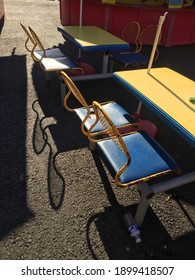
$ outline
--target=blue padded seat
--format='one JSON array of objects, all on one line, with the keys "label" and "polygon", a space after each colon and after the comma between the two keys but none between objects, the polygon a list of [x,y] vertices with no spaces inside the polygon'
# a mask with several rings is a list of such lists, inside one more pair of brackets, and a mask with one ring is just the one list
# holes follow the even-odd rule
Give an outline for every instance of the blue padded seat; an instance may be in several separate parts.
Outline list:
[{"label": "blue padded seat", "polygon": [[[151,176],[157,174],[161,172],[167,171],[179,168],[179,166],[159,144],[144,131],[142,131],[127,135],[122,137],[126,145],[131,157],[131,162],[127,169],[121,174],[120,179],[121,183],[129,183],[127,182],[135,183],[143,178],[146,180]],[[116,174],[119,169],[126,163],[127,159],[125,155],[115,144],[112,139],[107,139],[97,143],[97,147],[101,155],[111,169],[112,173]]]},{"label": "blue padded seat", "polygon": [[[71,79],[65,72],[61,71],[61,75],[63,80],[68,88],[68,92],[64,98],[64,105],[67,110],[71,112],[75,112],[80,119],[81,121],[81,130],[83,134],[87,136],[89,130],[96,120],[96,117],[92,108],[92,104],[90,107],[87,103],[81,93],[77,87]],[[139,126],[134,118],[125,110],[119,105],[113,101],[108,101],[106,102],[100,103],[114,121],[115,126],[119,126],[125,128],[127,127],[132,130],[136,130],[140,127]],[[68,106],[68,100],[71,94],[76,98],[79,103],[82,106],[76,109]],[[96,133],[96,136],[100,136],[100,132],[104,131],[105,130],[102,125],[99,123],[94,127],[93,132]]]},{"label": "blue padded seat", "polygon": [[111,57],[112,59],[113,60],[119,64],[124,67],[127,67],[128,65],[139,64],[144,64],[148,63],[149,59],[149,58],[140,53],[132,52],[125,52],[121,53],[117,52],[119,53],[112,53]]},{"label": "blue padded seat", "polygon": [[[106,110],[113,122],[115,126],[120,126],[131,123],[135,123],[135,119],[124,109],[121,106],[114,102],[110,102],[101,106]],[[91,115],[91,117],[86,120],[85,124],[85,128],[88,130],[95,121],[96,118],[94,114],[93,113],[93,109],[94,108],[90,107]],[[81,122],[85,118],[87,114],[87,110],[83,107],[82,108],[74,109],[74,110],[78,116],[81,120]],[[99,121],[92,131],[92,132],[96,132],[104,130],[104,129],[100,121]]]}]

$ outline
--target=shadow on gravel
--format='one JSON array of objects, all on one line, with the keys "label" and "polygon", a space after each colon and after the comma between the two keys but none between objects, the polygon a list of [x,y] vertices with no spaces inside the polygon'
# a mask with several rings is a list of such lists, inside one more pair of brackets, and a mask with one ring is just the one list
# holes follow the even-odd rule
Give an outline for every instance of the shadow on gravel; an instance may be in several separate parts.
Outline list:
[{"label": "shadow on gravel", "polygon": [[67,112],[60,104],[60,82],[57,77],[51,74],[50,82],[45,80],[44,73],[40,70],[39,66],[34,64],[32,70],[33,82],[37,96],[35,100],[32,100],[32,109],[36,115],[33,130],[33,135],[32,142],[33,148],[36,154],[41,154],[45,149],[48,151],[47,162],[48,169],[47,171],[48,193],[50,204],[53,209],[58,210],[61,206],[65,195],[66,183],[60,172],[60,169],[57,164],[57,158],[59,154],[67,151],[79,149],[87,146],[87,139],[82,134],[80,130],[80,122],[74,113]]},{"label": "shadow on gravel", "polygon": [[[32,74],[33,82],[37,96],[37,99],[33,101],[34,105],[32,104],[34,110],[37,116],[35,126],[33,142],[34,147],[36,151],[35,145],[36,137],[43,137],[37,134],[37,126],[39,121],[43,121],[42,118],[44,118],[43,130],[47,126],[54,142],[57,150],[59,153],[71,150],[79,149],[87,145],[87,139],[82,134],[80,130],[80,121],[74,113],[68,112],[65,109],[61,104],[60,97],[60,82],[56,75],[51,74],[51,77],[49,81],[46,81],[43,73],[38,65],[34,63],[32,70]],[[44,147],[38,147],[37,151],[42,149]],[[74,102],[72,106],[75,106]],[[40,109],[42,115],[40,115]]]},{"label": "shadow on gravel", "polygon": [[33,213],[28,208],[26,200],[26,185],[27,181],[26,162],[26,140],[27,118],[26,114],[27,98],[26,96],[27,90],[26,56],[18,56],[14,55],[14,49],[12,55],[8,57],[0,57],[0,101],[1,105],[0,110],[0,146],[1,144],[0,154],[1,163],[0,172],[0,238],[2,238],[17,227],[21,225],[33,217]]},{"label": "shadow on gravel", "polygon": [[4,2],[4,1],[5,0],[0,0],[0,35],[1,33],[4,25],[5,17]]},{"label": "shadow on gravel", "polygon": [[4,14],[0,20],[0,34],[1,34],[4,24],[5,18]]},{"label": "shadow on gravel", "polygon": [[38,101],[39,100],[35,100],[32,105],[32,107],[34,111],[37,115],[34,126],[33,135],[33,147],[36,154],[41,154],[44,150],[46,147],[49,148],[48,159],[48,167],[47,174],[48,190],[49,198],[52,208],[56,210],[60,208],[62,204],[65,192],[65,181],[58,168],[56,161],[56,159],[59,153],[54,151],[48,139],[47,129],[48,127],[46,126],[43,128],[42,122],[43,124],[45,117],[41,118],[40,120],[39,115],[34,106]]}]

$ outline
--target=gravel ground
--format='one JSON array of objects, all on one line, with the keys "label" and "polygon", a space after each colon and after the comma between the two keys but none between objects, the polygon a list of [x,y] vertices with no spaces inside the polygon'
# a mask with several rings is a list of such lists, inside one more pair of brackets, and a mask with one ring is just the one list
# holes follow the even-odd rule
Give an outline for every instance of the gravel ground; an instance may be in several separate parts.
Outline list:
[{"label": "gravel ground", "polygon": [[[79,260],[104,259],[195,259],[195,191],[194,184],[186,185],[167,193],[157,195],[152,200],[143,225],[141,231],[142,242],[138,245],[129,237],[122,220],[123,214],[127,211],[135,212],[139,197],[136,188],[120,189],[116,188],[110,175],[96,153],[89,150],[87,141],[80,131],[80,123],[73,113],[67,112],[60,104],[60,89],[58,80],[54,75],[49,83],[45,81],[43,72],[35,65],[24,47],[25,36],[19,24],[31,25],[41,37],[46,47],[57,45],[63,46],[63,39],[56,26],[60,25],[59,14],[59,2],[44,0],[4,0],[5,6],[5,24],[2,31],[0,41],[0,144],[0,259],[75,259]],[[195,170],[195,151],[159,119],[144,107],[142,113],[144,118],[152,120],[158,127],[157,139],[172,155],[181,165],[184,172]],[[134,112],[138,102],[111,79],[107,80],[82,82],[76,83],[88,101],[116,100],[130,112]],[[160,48],[160,58],[155,66],[167,66],[195,80],[195,45],[178,47]],[[67,44],[67,51],[71,51]],[[93,56],[95,60],[100,58]]]}]

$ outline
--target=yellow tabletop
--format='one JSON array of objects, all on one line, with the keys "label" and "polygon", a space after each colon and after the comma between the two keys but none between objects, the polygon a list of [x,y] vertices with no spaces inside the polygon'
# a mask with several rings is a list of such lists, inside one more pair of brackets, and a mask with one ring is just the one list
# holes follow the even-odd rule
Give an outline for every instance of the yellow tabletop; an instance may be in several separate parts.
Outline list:
[{"label": "yellow tabletop", "polygon": [[94,26],[60,26],[62,27],[58,27],[58,32],[59,31],[68,39],[69,39],[79,46],[85,50],[121,50],[129,48],[129,47],[128,43],[119,38],[104,30],[98,27]]},{"label": "yellow tabletop", "polygon": [[147,74],[147,69],[124,71],[114,73],[115,79],[131,90],[134,95],[140,99],[144,103],[148,105],[152,108],[158,113],[163,116],[174,125],[177,131],[184,133],[184,137],[190,138],[195,146],[195,104],[189,101],[189,97],[195,97],[195,82],[180,74],[168,68],[152,68],[149,74]]}]

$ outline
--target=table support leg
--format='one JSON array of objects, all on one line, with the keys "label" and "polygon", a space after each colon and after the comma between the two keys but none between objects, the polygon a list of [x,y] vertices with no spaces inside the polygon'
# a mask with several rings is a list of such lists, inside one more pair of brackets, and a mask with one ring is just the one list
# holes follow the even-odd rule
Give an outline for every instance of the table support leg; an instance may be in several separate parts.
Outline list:
[{"label": "table support leg", "polygon": [[139,114],[140,114],[141,109],[142,105],[142,102],[139,102],[136,113]]},{"label": "table support leg", "polygon": [[149,205],[148,200],[144,195],[141,195],[140,199],[136,213],[135,218],[136,224],[139,226],[141,226],[144,220],[145,216],[146,213]]},{"label": "table support leg", "polygon": [[106,74],[108,71],[108,64],[109,56],[109,52],[104,52],[103,57],[102,72],[104,74]]},{"label": "table support leg", "polygon": [[149,187],[147,183],[142,183],[137,186],[139,191],[141,192],[139,203],[136,211],[135,220],[137,224],[137,225],[141,226],[144,220],[145,215],[149,205],[149,199],[153,196],[153,192],[151,188]]}]

